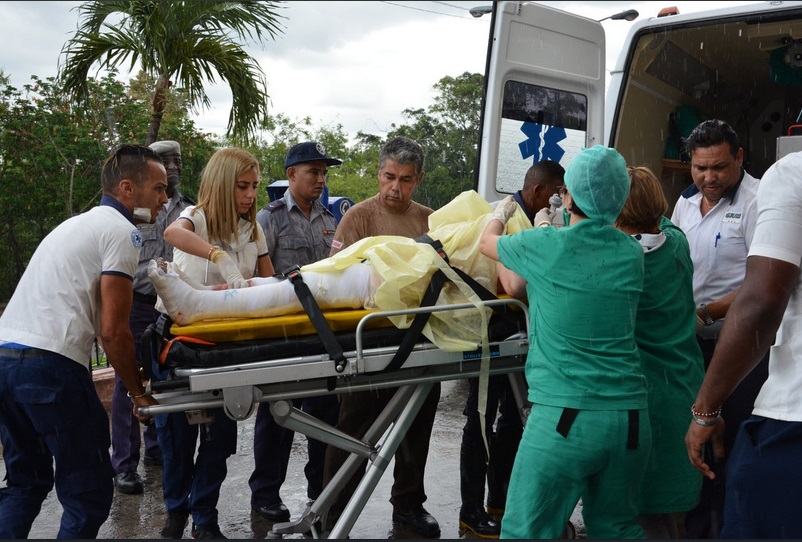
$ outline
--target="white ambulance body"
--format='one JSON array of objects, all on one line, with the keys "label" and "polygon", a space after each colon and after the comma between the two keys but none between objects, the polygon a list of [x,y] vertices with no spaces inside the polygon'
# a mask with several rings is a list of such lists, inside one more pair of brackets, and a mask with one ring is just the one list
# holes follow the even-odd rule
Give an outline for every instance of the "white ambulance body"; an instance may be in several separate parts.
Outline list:
[{"label": "white ambulance body", "polygon": [[649,166],[661,180],[671,207],[691,179],[687,157],[672,151],[678,133],[669,124],[674,115],[674,128],[712,118],[723,119],[737,131],[745,152],[745,168],[758,179],[780,154],[802,148],[802,2],[766,2],[702,12],[649,17],[632,24],[623,48],[606,86],[605,63],[605,32],[600,22],[534,2],[494,2],[488,53],[485,95],[476,190],[490,202],[521,188],[526,169],[540,159],[552,159],[566,166],[581,148],[601,144],[615,147],[632,166]]}]

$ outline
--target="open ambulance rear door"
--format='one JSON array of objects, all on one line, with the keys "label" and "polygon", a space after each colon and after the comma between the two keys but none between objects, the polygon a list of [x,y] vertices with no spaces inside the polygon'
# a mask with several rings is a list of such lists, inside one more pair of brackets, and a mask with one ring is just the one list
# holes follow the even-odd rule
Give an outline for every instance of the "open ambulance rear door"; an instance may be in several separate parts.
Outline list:
[{"label": "open ambulance rear door", "polygon": [[605,36],[601,23],[533,2],[494,1],[485,80],[485,90],[478,158],[476,190],[487,200],[492,202],[521,189],[526,171],[532,164],[544,159],[555,160],[565,167],[582,148],[603,143],[604,127],[605,67]]}]

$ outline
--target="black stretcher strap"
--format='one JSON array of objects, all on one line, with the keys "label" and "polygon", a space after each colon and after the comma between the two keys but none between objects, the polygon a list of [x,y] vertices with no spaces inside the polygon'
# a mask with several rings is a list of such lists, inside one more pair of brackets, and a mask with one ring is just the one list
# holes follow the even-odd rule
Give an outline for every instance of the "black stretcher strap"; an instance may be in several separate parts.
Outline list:
[{"label": "black stretcher strap", "polygon": [[[449,266],[477,295],[482,301],[496,300],[498,297],[460,268],[452,266],[447,255],[443,249],[442,242],[424,234],[414,240],[418,242],[430,244]],[[506,321],[514,326],[518,325],[519,320],[510,310],[509,306],[503,305],[504,306],[493,307],[492,310]]]},{"label": "black stretcher strap", "polygon": [[[416,314],[401,342],[392,359],[388,364],[381,372],[386,372],[395,370],[401,367],[406,360],[422,334],[423,329],[431,314],[430,311]],[[429,307],[434,305],[447,278],[441,269],[437,269],[433,275],[421,301],[420,307]]]},{"label": "black stretcher strap", "polygon": [[[316,301],[301,275],[299,266],[294,266],[283,273],[293,285],[297,296],[308,317],[313,324],[330,357],[335,361],[335,370],[339,373],[343,372],[347,362],[340,344],[335,336]],[[333,390],[337,381],[332,377],[329,382],[329,391]]]}]

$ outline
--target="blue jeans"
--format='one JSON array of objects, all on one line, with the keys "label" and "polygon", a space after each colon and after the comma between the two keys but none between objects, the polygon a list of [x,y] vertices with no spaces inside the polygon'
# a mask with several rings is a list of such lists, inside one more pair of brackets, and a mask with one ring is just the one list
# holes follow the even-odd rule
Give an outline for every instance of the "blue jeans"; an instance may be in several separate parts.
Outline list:
[{"label": "blue jeans", "polygon": [[723,527],[720,538],[755,539],[802,539],[802,525],[799,520],[800,502],[802,495],[802,471],[799,467],[799,459],[802,455],[802,422],[781,421],[754,415],[741,424],[727,464],[727,480]]},{"label": "blue jeans", "polygon": [[236,451],[237,422],[227,417],[222,408],[208,410],[215,418],[210,424],[190,425],[184,412],[156,415],[155,420],[159,444],[163,457],[163,494],[167,512],[179,511],[191,513],[195,525],[218,525],[217,505],[221,486],[227,474],[227,458]]},{"label": "blue jeans", "polygon": [[113,471],[110,464],[109,450],[110,444],[108,416],[97,395],[89,372],[86,367],[60,355],[35,349],[17,350],[3,347],[0,351],[0,437],[7,474],[7,487],[0,490],[0,539],[26,538],[43,502],[54,485],[63,510],[58,539],[82,539],[95,538],[100,527],[108,517],[113,497]]}]

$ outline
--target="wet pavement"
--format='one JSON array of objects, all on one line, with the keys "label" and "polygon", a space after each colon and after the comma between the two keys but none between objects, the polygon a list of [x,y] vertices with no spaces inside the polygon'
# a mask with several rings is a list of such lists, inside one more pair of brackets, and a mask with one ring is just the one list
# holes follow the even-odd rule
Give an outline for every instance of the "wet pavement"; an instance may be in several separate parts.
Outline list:
[{"label": "wet pavement", "polygon": [[[458,520],[460,504],[459,479],[459,451],[464,417],[462,412],[468,387],[465,380],[443,381],[440,403],[435,421],[426,473],[427,509],[441,524],[441,539],[474,538],[459,529]],[[229,538],[266,538],[273,524],[251,513],[248,480],[253,467],[252,446],[255,415],[238,424],[238,452],[228,460],[228,475],[222,487],[218,507],[221,532]],[[116,492],[109,518],[99,531],[99,539],[157,539],[166,517],[161,492],[161,468],[140,466],[139,471],[145,484],[144,495],[127,495]],[[391,462],[349,535],[353,539],[411,539],[420,537],[400,525],[396,530],[391,521],[392,508],[389,502],[393,466]],[[306,459],[306,443],[304,435],[296,434],[286,481],[282,489],[282,496],[294,519],[300,516],[307,504],[303,467]],[[53,490],[43,505],[42,511],[34,524],[29,537],[36,539],[52,539],[56,537],[61,514],[61,507]],[[584,534],[578,510],[572,518],[579,538]],[[5,477],[5,464],[0,460],[0,480]],[[306,538],[300,534],[290,534],[283,538]],[[189,526],[184,533],[184,538],[191,538]]]}]

